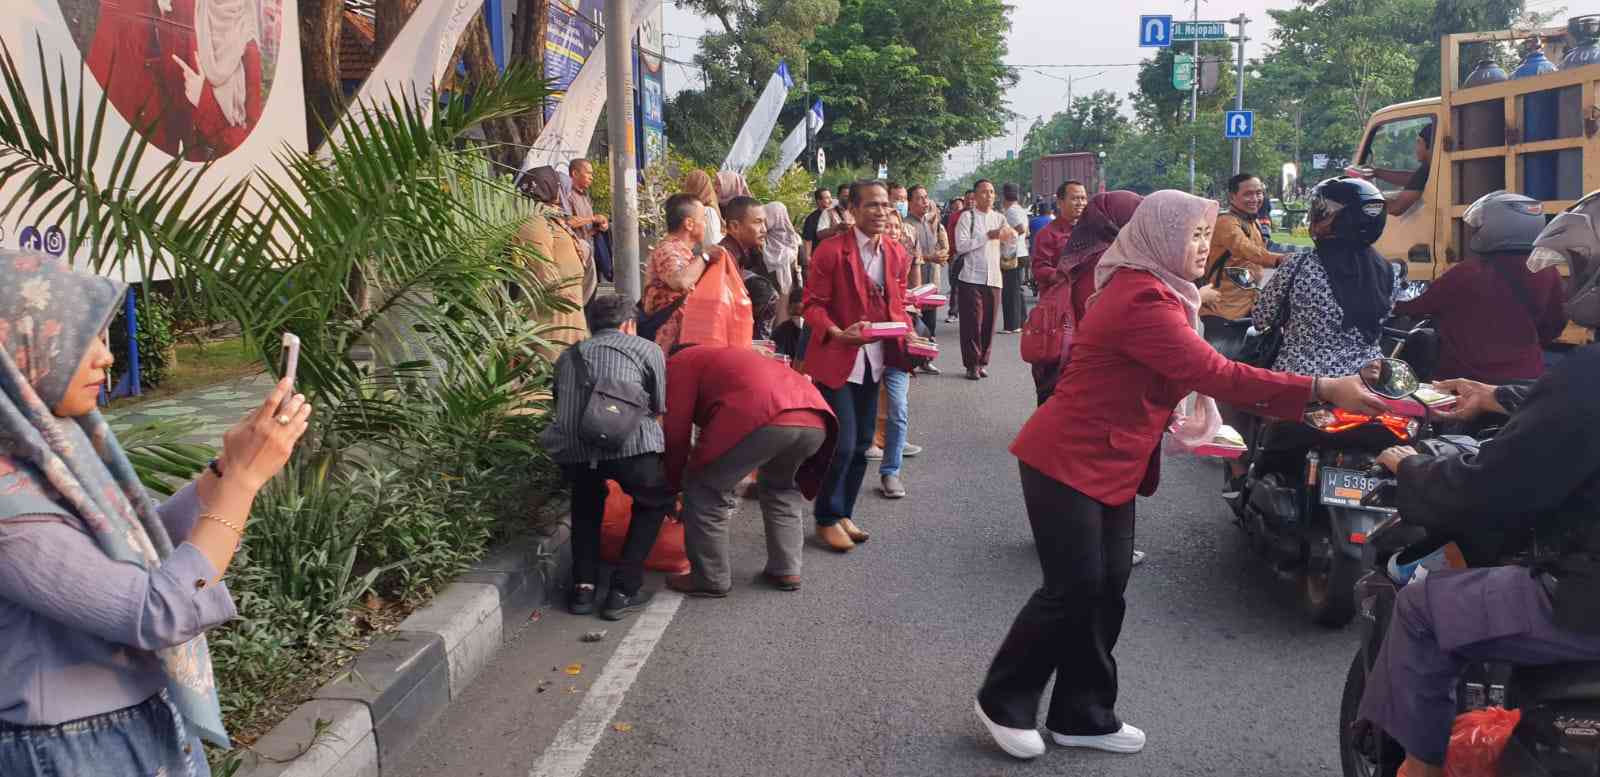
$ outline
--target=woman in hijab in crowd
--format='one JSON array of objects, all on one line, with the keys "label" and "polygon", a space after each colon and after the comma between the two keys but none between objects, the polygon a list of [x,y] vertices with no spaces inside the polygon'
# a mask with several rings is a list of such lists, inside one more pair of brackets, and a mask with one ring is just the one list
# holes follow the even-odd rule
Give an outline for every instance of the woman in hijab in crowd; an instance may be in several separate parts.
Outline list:
[{"label": "woman in hijab in crowd", "polygon": [[[1198,334],[1200,295],[1193,281],[1203,275],[1218,203],[1169,189],[1147,197],[1099,261],[1092,278],[1097,290],[1074,334],[1072,353],[1055,394],[1029,419],[1009,450],[1018,457],[1023,495],[1043,573],[1044,582],[1023,607],[995,657],[976,699],[976,712],[1002,750],[1020,759],[1041,756],[1046,746],[1035,725],[1042,693],[1053,674],[1055,682],[1046,722],[1056,744],[1129,754],[1143,749],[1145,734],[1116,716],[1117,666],[1112,654],[1122,626],[1134,538],[1134,498],[1156,489],[1163,434],[1188,451],[1210,440],[1219,425],[1212,397],[1255,406],[1274,417],[1299,417],[1314,398],[1361,412],[1381,412],[1385,406],[1353,376],[1322,379],[1267,371],[1228,361]],[[1179,411],[1179,402],[1192,392],[1203,393],[1189,414]]]},{"label": "woman in hijab in crowd", "polygon": [[720,204],[717,191],[710,175],[700,170],[693,170],[683,178],[682,191],[694,196],[705,208],[704,216],[705,224],[704,236],[698,248],[702,250],[707,250],[720,244],[724,237],[720,212]]},{"label": "woman in hijab in crowd", "polygon": [[1066,331],[1059,360],[1055,363],[1036,364],[1031,367],[1040,406],[1051,395],[1061,370],[1069,357],[1073,328],[1083,317],[1088,299],[1094,292],[1094,272],[1102,256],[1112,244],[1121,228],[1130,221],[1143,198],[1136,193],[1120,190],[1096,195],[1089,201],[1062,250],[1063,254],[1046,275],[1039,278],[1042,297],[1040,305],[1050,304],[1065,308],[1068,314],[1065,318]]},{"label": "woman in hijab in crowd", "polygon": [[310,422],[311,406],[283,380],[260,406],[225,435],[221,455],[199,478],[158,507],[152,502],[95,404],[113,359],[103,336],[126,291],[126,284],[72,272],[64,263],[38,254],[0,251],[0,678],[0,773],[9,777],[116,774],[209,775],[200,739],[227,746],[204,632],[234,618],[237,610],[221,577],[240,544],[257,492],[280,471]]},{"label": "woman in hijab in crowd", "polygon": [[716,174],[714,182],[719,207],[738,197],[753,197],[751,191],[744,177],[736,172],[728,171],[722,171]]},{"label": "woman in hijab in crowd", "polygon": [[555,328],[545,336],[548,340],[569,345],[587,338],[588,331],[583,308],[598,286],[593,260],[585,261],[576,235],[570,227],[561,208],[561,175],[554,167],[544,166],[530,171],[519,184],[520,191],[534,201],[534,212],[518,230],[518,242],[535,253],[529,269],[547,287],[555,289],[570,306],[570,310],[540,310],[540,318]]},{"label": "woman in hijab in crowd", "polygon": [[764,205],[767,228],[763,256],[767,270],[778,279],[780,299],[787,300],[792,289],[800,286],[800,275],[797,262],[802,238],[795,228],[785,204],[776,201]]}]

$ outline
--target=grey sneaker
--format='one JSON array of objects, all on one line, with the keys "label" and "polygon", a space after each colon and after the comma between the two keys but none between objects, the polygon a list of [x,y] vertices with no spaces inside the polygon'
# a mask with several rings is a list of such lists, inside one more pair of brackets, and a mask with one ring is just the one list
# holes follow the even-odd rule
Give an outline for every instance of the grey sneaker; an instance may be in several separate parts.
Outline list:
[{"label": "grey sneaker", "polygon": [[865,458],[869,460],[880,460],[884,457],[884,453],[883,449],[877,446],[870,446],[865,453]]},{"label": "grey sneaker", "polygon": [[881,481],[881,491],[884,497],[890,499],[899,499],[906,496],[906,491],[900,478],[897,474],[883,475]]},{"label": "grey sneaker", "polygon": [[1147,556],[1145,552],[1137,549],[1133,551],[1130,566],[1138,566],[1146,560]]},{"label": "grey sneaker", "polygon": [[924,450],[922,446],[906,443],[902,446],[902,456],[907,458],[917,456]]}]

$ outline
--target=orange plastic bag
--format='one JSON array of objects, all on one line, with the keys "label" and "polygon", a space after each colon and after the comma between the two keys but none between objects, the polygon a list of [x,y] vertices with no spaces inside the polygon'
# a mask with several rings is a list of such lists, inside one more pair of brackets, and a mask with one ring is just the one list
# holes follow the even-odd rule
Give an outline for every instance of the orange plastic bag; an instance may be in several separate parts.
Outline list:
[{"label": "orange plastic bag", "polygon": [[1464,712],[1455,719],[1447,751],[1445,770],[1447,777],[1494,777],[1499,774],[1498,763],[1521,718],[1521,711],[1495,707]]},{"label": "orange plastic bag", "polygon": [[[604,561],[614,563],[619,560],[627,532],[631,522],[632,498],[624,493],[616,481],[607,481],[608,492],[601,528],[601,556]],[[690,570],[690,565],[686,555],[684,525],[672,515],[663,522],[654,546],[644,562],[645,569],[672,574],[687,574]]]},{"label": "orange plastic bag", "polygon": [[754,332],[754,314],[752,304],[735,260],[724,251],[718,260],[709,265],[682,306],[682,323],[678,343],[721,346],[749,346]]}]

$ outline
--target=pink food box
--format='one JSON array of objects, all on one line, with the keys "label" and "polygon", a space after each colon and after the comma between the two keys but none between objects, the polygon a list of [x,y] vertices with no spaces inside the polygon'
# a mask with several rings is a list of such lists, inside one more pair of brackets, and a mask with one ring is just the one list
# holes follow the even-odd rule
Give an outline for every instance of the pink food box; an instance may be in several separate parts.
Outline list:
[{"label": "pink food box", "polygon": [[916,304],[922,307],[939,307],[948,303],[948,297],[945,295],[935,293],[916,298]]},{"label": "pink food box", "polygon": [[907,290],[907,297],[914,301],[919,301],[926,296],[937,293],[938,287],[933,284],[923,284]]},{"label": "pink food box", "polygon": [[1213,442],[1202,445],[1195,449],[1195,455],[1203,457],[1211,457],[1227,459],[1239,459],[1248,449],[1244,447],[1238,447],[1230,445],[1225,445]]},{"label": "pink food box", "polygon": [[907,344],[906,349],[910,355],[921,358],[933,359],[937,357],[939,353],[939,349],[936,343],[919,340],[913,340]]},{"label": "pink food box", "polygon": [[[1413,398],[1408,397],[1400,399],[1393,399],[1383,398],[1385,403],[1393,413],[1407,417],[1422,418],[1426,416],[1422,404]],[[1428,403],[1428,407],[1434,411],[1450,411],[1457,405],[1457,398],[1450,395],[1447,399]]]},{"label": "pink food box", "polygon": [[879,340],[896,339],[904,337],[910,333],[910,327],[903,322],[875,322],[867,324],[864,332],[868,337]]}]

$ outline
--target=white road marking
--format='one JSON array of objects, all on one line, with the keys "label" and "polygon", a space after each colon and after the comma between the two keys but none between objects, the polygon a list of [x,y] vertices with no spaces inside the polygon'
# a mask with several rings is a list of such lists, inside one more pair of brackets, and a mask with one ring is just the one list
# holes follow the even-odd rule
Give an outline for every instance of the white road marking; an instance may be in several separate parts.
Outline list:
[{"label": "white road marking", "polygon": [[530,772],[530,777],[580,777],[593,751],[604,735],[609,724],[625,698],[626,694],[673,619],[684,597],[676,592],[659,591],[643,612],[635,616],[635,622],[615,651],[599,677],[593,684],[574,716],[564,723]]}]

